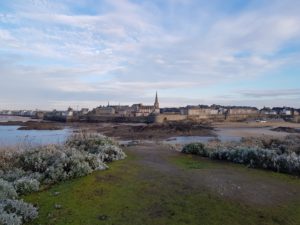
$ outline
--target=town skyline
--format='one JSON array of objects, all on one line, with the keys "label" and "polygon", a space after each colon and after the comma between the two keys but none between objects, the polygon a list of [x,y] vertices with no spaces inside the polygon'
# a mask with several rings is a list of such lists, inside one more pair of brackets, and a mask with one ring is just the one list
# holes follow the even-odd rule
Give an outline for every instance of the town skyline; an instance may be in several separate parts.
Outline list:
[{"label": "town skyline", "polygon": [[81,0],[71,3],[67,0],[0,1],[0,79],[0,108],[15,109],[25,108],[32,109],[64,109],[68,106],[90,108],[105,104],[109,101],[113,104],[132,104],[140,102],[151,105],[155,90],[159,91],[162,107],[166,107],[203,104],[242,105],[259,107],[268,106],[286,106],[300,108],[300,59],[300,2],[296,0],[274,0],[271,5],[269,0],[230,0],[225,3],[220,0],[205,1],[185,0],[148,1],[144,0],[95,0],[87,1]]},{"label": "town skyline", "polygon": [[114,106],[112,107],[123,106],[132,106],[140,104],[141,105],[148,106],[152,106],[152,105],[156,108],[166,109],[169,108],[176,108],[197,107],[206,107],[213,108],[217,106],[228,108],[241,107],[256,108],[260,110],[270,108],[268,109],[277,108],[285,108],[290,109],[288,108],[295,109],[299,111],[300,111],[300,107],[291,106],[285,105],[273,105],[275,106],[266,105],[259,107],[260,106],[246,105],[224,105],[215,103],[211,104],[205,104],[201,103],[195,104],[171,105],[165,105],[161,103],[160,98],[158,94],[158,91],[156,91],[154,97],[154,101],[148,103],[140,102],[134,102],[126,104],[127,103],[119,103],[121,102],[116,103],[108,101],[107,101],[106,105],[105,103],[89,107],[88,106],[84,107],[79,105],[69,105],[68,107],[64,108],[51,108],[46,109],[38,108],[33,109],[27,108],[22,108],[24,109],[18,108],[0,108],[0,113],[1,115],[1,111],[24,111],[28,110],[35,111],[44,111],[61,110],[63,111],[67,109],[71,109],[76,111],[80,111],[82,109],[87,109],[89,110],[101,107],[107,107]]}]

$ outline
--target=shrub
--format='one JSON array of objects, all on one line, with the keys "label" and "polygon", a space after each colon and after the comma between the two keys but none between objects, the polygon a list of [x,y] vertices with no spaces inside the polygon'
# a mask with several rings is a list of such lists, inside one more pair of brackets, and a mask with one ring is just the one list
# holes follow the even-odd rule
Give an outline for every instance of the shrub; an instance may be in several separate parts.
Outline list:
[{"label": "shrub", "polygon": [[0,200],[7,199],[13,199],[17,197],[18,196],[17,193],[12,184],[2,179],[0,179]]},{"label": "shrub", "polygon": [[46,183],[55,183],[69,179],[77,177],[84,176],[92,172],[93,170],[88,161],[88,153],[79,151],[74,149],[65,149],[62,155],[62,157],[58,158],[49,166],[48,167],[44,174],[44,178]]},{"label": "shrub", "polygon": [[110,162],[116,160],[125,159],[126,155],[118,145],[118,144],[111,139],[107,137],[100,134],[94,133],[78,133],[80,134],[75,134],[69,138],[67,142],[66,141],[66,146],[97,155],[103,162]]},{"label": "shrub", "polygon": [[90,167],[94,170],[103,170],[108,168],[108,166],[96,155],[92,154],[88,154],[86,157],[86,161],[88,162]]},{"label": "shrub", "polygon": [[113,145],[106,145],[104,146],[99,146],[98,148],[94,148],[92,152],[90,153],[95,154],[104,162],[112,162],[112,161],[124,159],[126,156],[126,155],[122,150],[120,147]]},{"label": "shrub", "polygon": [[5,171],[16,167],[17,161],[21,152],[11,149],[7,149],[3,150],[0,150],[0,169]]},{"label": "shrub", "polygon": [[240,146],[223,147],[219,147],[209,152],[205,148],[205,146],[204,146],[197,143],[184,146],[182,152],[190,154],[195,154],[211,158],[217,160],[223,160],[230,161],[235,163],[244,164],[250,167],[267,169],[275,171],[287,173],[300,175],[300,156],[295,153],[280,153],[276,150],[272,150],[259,148],[252,148]]},{"label": "shrub", "polygon": [[17,215],[18,214],[12,213],[7,213],[3,211],[2,213],[0,208],[0,224],[3,225],[21,225],[22,223],[22,217]]},{"label": "shrub", "polygon": [[7,171],[1,171],[0,174],[0,178],[4,179],[5,180],[10,182],[14,182],[15,180],[19,179],[27,174],[25,171],[19,168],[13,168]]},{"label": "shrub", "polygon": [[22,194],[27,194],[38,191],[39,189],[40,182],[38,180],[27,177],[23,177],[14,182],[14,186],[17,192],[17,193]]},{"label": "shrub", "polygon": [[37,148],[24,152],[20,157],[19,162],[19,166],[23,168],[26,171],[38,172],[42,173],[46,171],[48,167],[54,163],[58,159],[65,156],[64,155],[63,148],[60,146],[53,145],[49,145],[47,146],[37,147]]},{"label": "shrub", "polygon": [[55,183],[69,179],[86,175],[97,169],[103,169],[107,168],[104,164],[100,156],[88,153],[84,151],[80,151],[74,148],[72,149],[66,146],[63,147],[59,146],[52,146],[42,149],[35,149],[29,152],[27,152],[22,156],[20,160],[20,164],[24,169],[32,171],[39,177],[40,177],[40,181],[47,183]]},{"label": "shrub", "polygon": [[295,152],[296,154],[300,154],[300,136],[298,135],[287,135],[286,137],[282,138],[276,138],[264,136],[265,137],[252,137],[242,138],[241,143],[238,144],[245,147],[255,147],[263,149],[270,149],[274,150],[278,152],[278,154],[289,153]]},{"label": "shrub", "polygon": [[120,147],[112,140],[104,136],[97,134],[78,134],[73,136],[67,141],[65,145],[52,145],[35,147],[30,150],[18,152],[19,153],[10,152],[0,155],[0,224],[17,225],[28,222],[36,217],[38,213],[36,208],[31,205],[26,203],[21,200],[15,200],[19,194],[27,194],[39,190],[40,183],[45,184],[51,184],[77,177],[85,176],[95,170],[102,170],[107,168],[105,162],[110,162],[115,160],[124,159],[126,156]]},{"label": "shrub", "polygon": [[71,136],[69,138],[66,142],[66,144],[68,147],[75,148],[79,150],[87,151],[88,152],[92,152],[100,146],[111,145],[116,145],[118,144],[111,139],[107,137],[97,133],[86,133],[82,132],[80,133],[74,134]]},{"label": "shrub", "polygon": [[185,145],[182,150],[182,152],[188,154],[192,154],[199,155],[207,157],[208,155],[208,151],[206,149],[204,144],[200,143],[190,143],[192,144]]},{"label": "shrub", "polygon": [[13,200],[8,199],[4,200],[1,200],[0,203],[0,214],[4,213],[5,214],[11,214],[13,215],[9,217],[17,218],[16,217],[22,218],[22,222],[27,222],[36,218],[38,214],[38,212],[36,208],[32,205],[28,203],[26,203],[22,200]]},{"label": "shrub", "polygon": [[286,155],[281,155],[276,158],[276,163],[275,165],[278,172],[282,172],[287,173],[296,174],[300,175],[300,155],[299,157],[296,153],[293,153]]}]

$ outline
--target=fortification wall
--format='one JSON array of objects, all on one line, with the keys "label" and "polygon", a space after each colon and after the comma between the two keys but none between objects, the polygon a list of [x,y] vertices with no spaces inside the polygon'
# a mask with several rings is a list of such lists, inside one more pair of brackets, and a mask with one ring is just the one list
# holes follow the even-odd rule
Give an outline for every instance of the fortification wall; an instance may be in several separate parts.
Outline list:
[{"label": "fortification wall", "polygon": [[161,123],[169,121],[181,121],[188,120],[197,122],[201,121],[205,121],[209,120],[214,121],[223,121],[225,120],[225,116],[223,115],[189,115],[171,114],[162,114],[155,116],[154,122],[159,123]]},{"label": "fortification wall", "polygon": [[226,117],[226,121],[235,122],[248,120],[246,119],[259,119],[263,117],[262,115],[258,114],[230,114],[232,115],[227,115]]},{"label": "fortification wall", "polygon": [[294,116],[294,120],[293,121],[297,123],[300,123],[300,116]]},{"label": "fortification wall", "polygon": [[188,118],[186,119],[193,121],[212,121],[217,122],[224,121],[225,119],[225,115],[219,114],[209,114],[205,115],[200,115],[188,116]]},{"label": "fortification wall", "polygon": [[154,122],[159,123],[161,123],[169,121],[180,121],[187,120],[187,115],[173,114],[161,114],[156,116],[155,115],[155,119]]},{"label": "fortification wall", "polygon": [[148,117],[141,116],[139,117],[125,117],[107,116],[102,116],[88,115],[86,121],[89,122],[109,122],[126,123],[150,123],[154,122],[155,118],[150,116]]}]

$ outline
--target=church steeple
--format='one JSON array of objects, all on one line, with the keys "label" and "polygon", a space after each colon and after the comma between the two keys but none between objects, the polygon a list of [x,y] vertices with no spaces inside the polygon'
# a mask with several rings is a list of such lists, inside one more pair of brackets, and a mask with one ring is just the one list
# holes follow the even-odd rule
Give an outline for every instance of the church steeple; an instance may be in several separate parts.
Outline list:
[{"label": "church steeple", "polygon": [[156,109],[159,109],[159,104],[157,92],[156,90],[156,94],[154,106]]}]

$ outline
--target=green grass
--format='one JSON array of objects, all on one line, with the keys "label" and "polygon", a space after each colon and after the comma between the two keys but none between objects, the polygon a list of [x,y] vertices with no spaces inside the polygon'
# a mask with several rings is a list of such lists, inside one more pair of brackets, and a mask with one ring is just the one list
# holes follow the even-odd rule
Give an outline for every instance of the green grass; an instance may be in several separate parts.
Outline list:
[{"label": "green grass", "polygon": [[[275,224],[290,225],[300,225],[300,208],[299,201],[278,207],[253,207],[221,198],[204,190],[191,190],[179,179],[158,172],[136,163],[136,158],[131,154],[127,159],[110,164],[110,170],[95,172],[88,176],[62,183],[54,186],[47,190],[26,196],[24,200],[37,204],[39,208],[39,218],[30,224],[57,225],[94,225],[101,224],[110,225],[114,224],[127,225],[145,225],[149,224],[158,225],[200,224],[207,225],[237,225],[241,224],[250,225],[271,225]],[[200,166],[196,165],[197,159],[184,155],[170,160],[188,169],[208,169],[218,167],[218,163],[205,161]],[[59,204],[63,207],[59,209],[53,208],[55,204]],[[54,196],[53,192],[60,192],[59,196]]]},{"label": "green grass", "polygon": [[264,178],[262,177],[274,178],[274,179],[289,183],[294,184],[300,185],[300,177],[292,175],[281,173],[276,172],[268,170],[254,168],[250,168],[245,165],[241,164],[237,164],[232,162],[216,160],[212,160],[208,158],[193,155],[189,154],[181,154],[183,155],[171,157],[169,161],[179,166],[184,169],[209,169],[224,168],[228,167],[229,168],[233,168],[238,171],[243,172],[245,172],[253,176],[260,177]]},{"label": "green grass", "polygon": [[185,169],[209,169],[216,168],[220,167],[220,164],[206,158],[201,157],[188,154],[182,154],[180,157],[176,156],[175,156],[171,158],[170,159],[171,162]]}]

